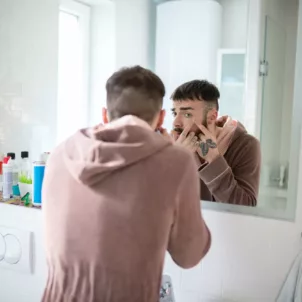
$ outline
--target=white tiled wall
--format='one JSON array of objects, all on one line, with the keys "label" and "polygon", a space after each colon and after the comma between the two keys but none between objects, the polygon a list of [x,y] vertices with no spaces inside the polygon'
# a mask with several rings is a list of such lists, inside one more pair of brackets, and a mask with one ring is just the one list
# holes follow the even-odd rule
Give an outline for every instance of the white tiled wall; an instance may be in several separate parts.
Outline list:
[{"label": "white tiled wall", "polygon": [[58,0],[34,0],[26,1],[16,0],[12,1],[0,0],[0,152],[16,152],[20,159],[20,151],[30,151],[32,159],[36,159],[39,154],[52,148],[55,140],[56,128],[57,74],[58,30]]},{"label": "white tiled wall", "polygon": [[210,252],[198,267],[188,270],[182,270],[175,265],[168,255],[164,271],[171,275],[175,286],[177,301],[185,302],[187,293],[193,302],[205,301],[210,298],[221,298],[238,302],[255,302],[262,301],[269,302],[274,300],[297,251],[298,253],[300,242],[300,231],[296,224],[258,218],[206,211],[204,215],[213,235],[213,244]]}]

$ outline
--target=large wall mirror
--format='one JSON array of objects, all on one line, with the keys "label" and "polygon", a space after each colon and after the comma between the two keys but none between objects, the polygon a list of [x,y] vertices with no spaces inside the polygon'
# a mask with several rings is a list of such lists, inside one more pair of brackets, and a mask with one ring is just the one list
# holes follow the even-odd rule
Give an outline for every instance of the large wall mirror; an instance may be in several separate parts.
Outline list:
[{"label": "large wall mirror", "polygon": [[[219,1],[167,1],[157,6],[156,47],[156,61],[155,70],[162,77],[170,92],[183,83],[195,79],[205,79],[215,84],[220,91],[219,106],[219,116],[228,116],[240,122],[249,134],[260,142],[260,150],[255,150],[252,142],[248,148],[236,143],[244,137],[234,138],[224,156],[233,174],[236,184],[228,177],[224,177],[212,170],[212,178],[203,177],[202,181],[212,194],[211,201],[204,203],[204,207],[213,209],[288,219],[294,219],[297,187],[297,174],[300,124],[293,111],[300,108],[294,94],[298,17],[298,0],[259,1],[239,0],[221,0]],[[260,174],[255,173],[257,158],[261,154]],[[174,117],[170,115],[166,121],[168,127],[173,124]],[[172,102],[167,98],[166,107],[168,112]],[[221,190],[227,191],[230,186],[230,192],[224,195]],[[232,151],[236,153],[236,161],[231,155]],[[212,169],[221,169],[216,164]],[[255,188],[258,179],[259,187]],[[245,203],[245,208],[239,205]]]},{"label": "large wall mirror", "polygon": [[[217,119],[214,124],[218,147],[222,154],[222,160],[207,165],[202,155],[206,148],[211,149],[211,143],[200,145],[201,198],[205,209],[224,211],[290,220],[295,218],[300,140],[302,102],[297,98],[296,61],[297,48],[301,53],[301,45],[297,45],[298,13],[298,0],[114,0],[60,0],[16,0],[12,1],[0,0],[0,151],[14,151],[18,154],[25,147],[34,155],[37,150],[48,151],[56,144],[78,128],[101,122],[101,109],[105,102],[105,82],[114,71],[123,66],[140,65],[156,72],[165,83],[167,94],[163,103],[167,113],[165,123],[166,129],[182,131],[189,119],[197,120],[209,127],[204,116],[213,110],[217,112]],[[205,102],[184,96],[175,100],[175,92],[179,87],[178,96],[192,88],[203,89],[205,96],[212,102],[210,107],[199,107]],[[190,81],[192,85],[182,86]]]}]

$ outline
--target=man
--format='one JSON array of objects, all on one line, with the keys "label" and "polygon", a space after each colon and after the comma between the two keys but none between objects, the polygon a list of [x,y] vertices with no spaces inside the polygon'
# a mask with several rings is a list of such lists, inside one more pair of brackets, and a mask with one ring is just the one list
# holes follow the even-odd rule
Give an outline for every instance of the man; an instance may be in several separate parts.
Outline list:
[{"label": "man", "polygon": [[184,268],[190,268],[197,264],[207,252],[210,246],[210,234],[201,215],[199,192],[199,184],[194,159],[191,153],[156,132],[157,128],[165,132],[161,127],[164,117],[162,107],[165,89],[161,80],[150,71],[138,66],[123,69],[113,74],[107,82],[107,109],[103,109],[105,125],[79,131],[56,148],[48,160],[43,188],[43,203],[47,257],[49,269],[49,275],[43,302],[158,302],[165,253],[167,249],[176,263]]},{"label": "man", "polygon": [[177,144],[183,145],[185,147],[196,156],[197,164],[201,187],[201,199],[226,203],[249,206],[256,206],[259,184],[261,160],[261,154],[259,141],[254,137],[248,134],[242,124],[227,117],[217,120],[219,107],[218,102],[220,95],[218,89],[212,84],[206,81],[199,80],[195,80],[183,84],[174,91],[171,97],[173,101],[173,106],[172,113],[175,118],[174,123],[173,137]]}]

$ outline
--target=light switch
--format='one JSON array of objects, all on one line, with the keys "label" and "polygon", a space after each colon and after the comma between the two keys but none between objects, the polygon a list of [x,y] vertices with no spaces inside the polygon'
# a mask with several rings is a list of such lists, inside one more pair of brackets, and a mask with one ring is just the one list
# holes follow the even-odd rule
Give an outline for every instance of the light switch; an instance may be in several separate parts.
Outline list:
[{"label": "light switch", "polygon": [[4,260],[8,263],[12,264],[16,264],[20,261],[22,253],[22,250],[20,242],[16,236],[10,234],[6,234],[8,235],[4,236],[5,246],[6,248]]}]

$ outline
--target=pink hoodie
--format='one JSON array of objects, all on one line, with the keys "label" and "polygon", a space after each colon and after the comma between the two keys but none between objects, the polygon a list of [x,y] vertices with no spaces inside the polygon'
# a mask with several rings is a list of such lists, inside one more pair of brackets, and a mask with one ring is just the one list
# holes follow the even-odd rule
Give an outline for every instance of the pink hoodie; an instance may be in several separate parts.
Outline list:
[{"label": "pink hoodie", "polygon": [[46,170],[43,191],[43,207],[46,243],[46,249],[49,271],[47,286],[42,301],[49,302],[158,302],[160,285],[165,253],[167,249],[176,263],[182,267],[188,268],[197,264],[207,252],[210,246],[210,234],[202,218],[199,197],[199,182],[194,159],[187,151],[173,145],[154,131],[144,122],[132,116],[126,116],[103,127],[94,135],[91,130],[83,130],[78,132],[54,150],[49,159]]}]

